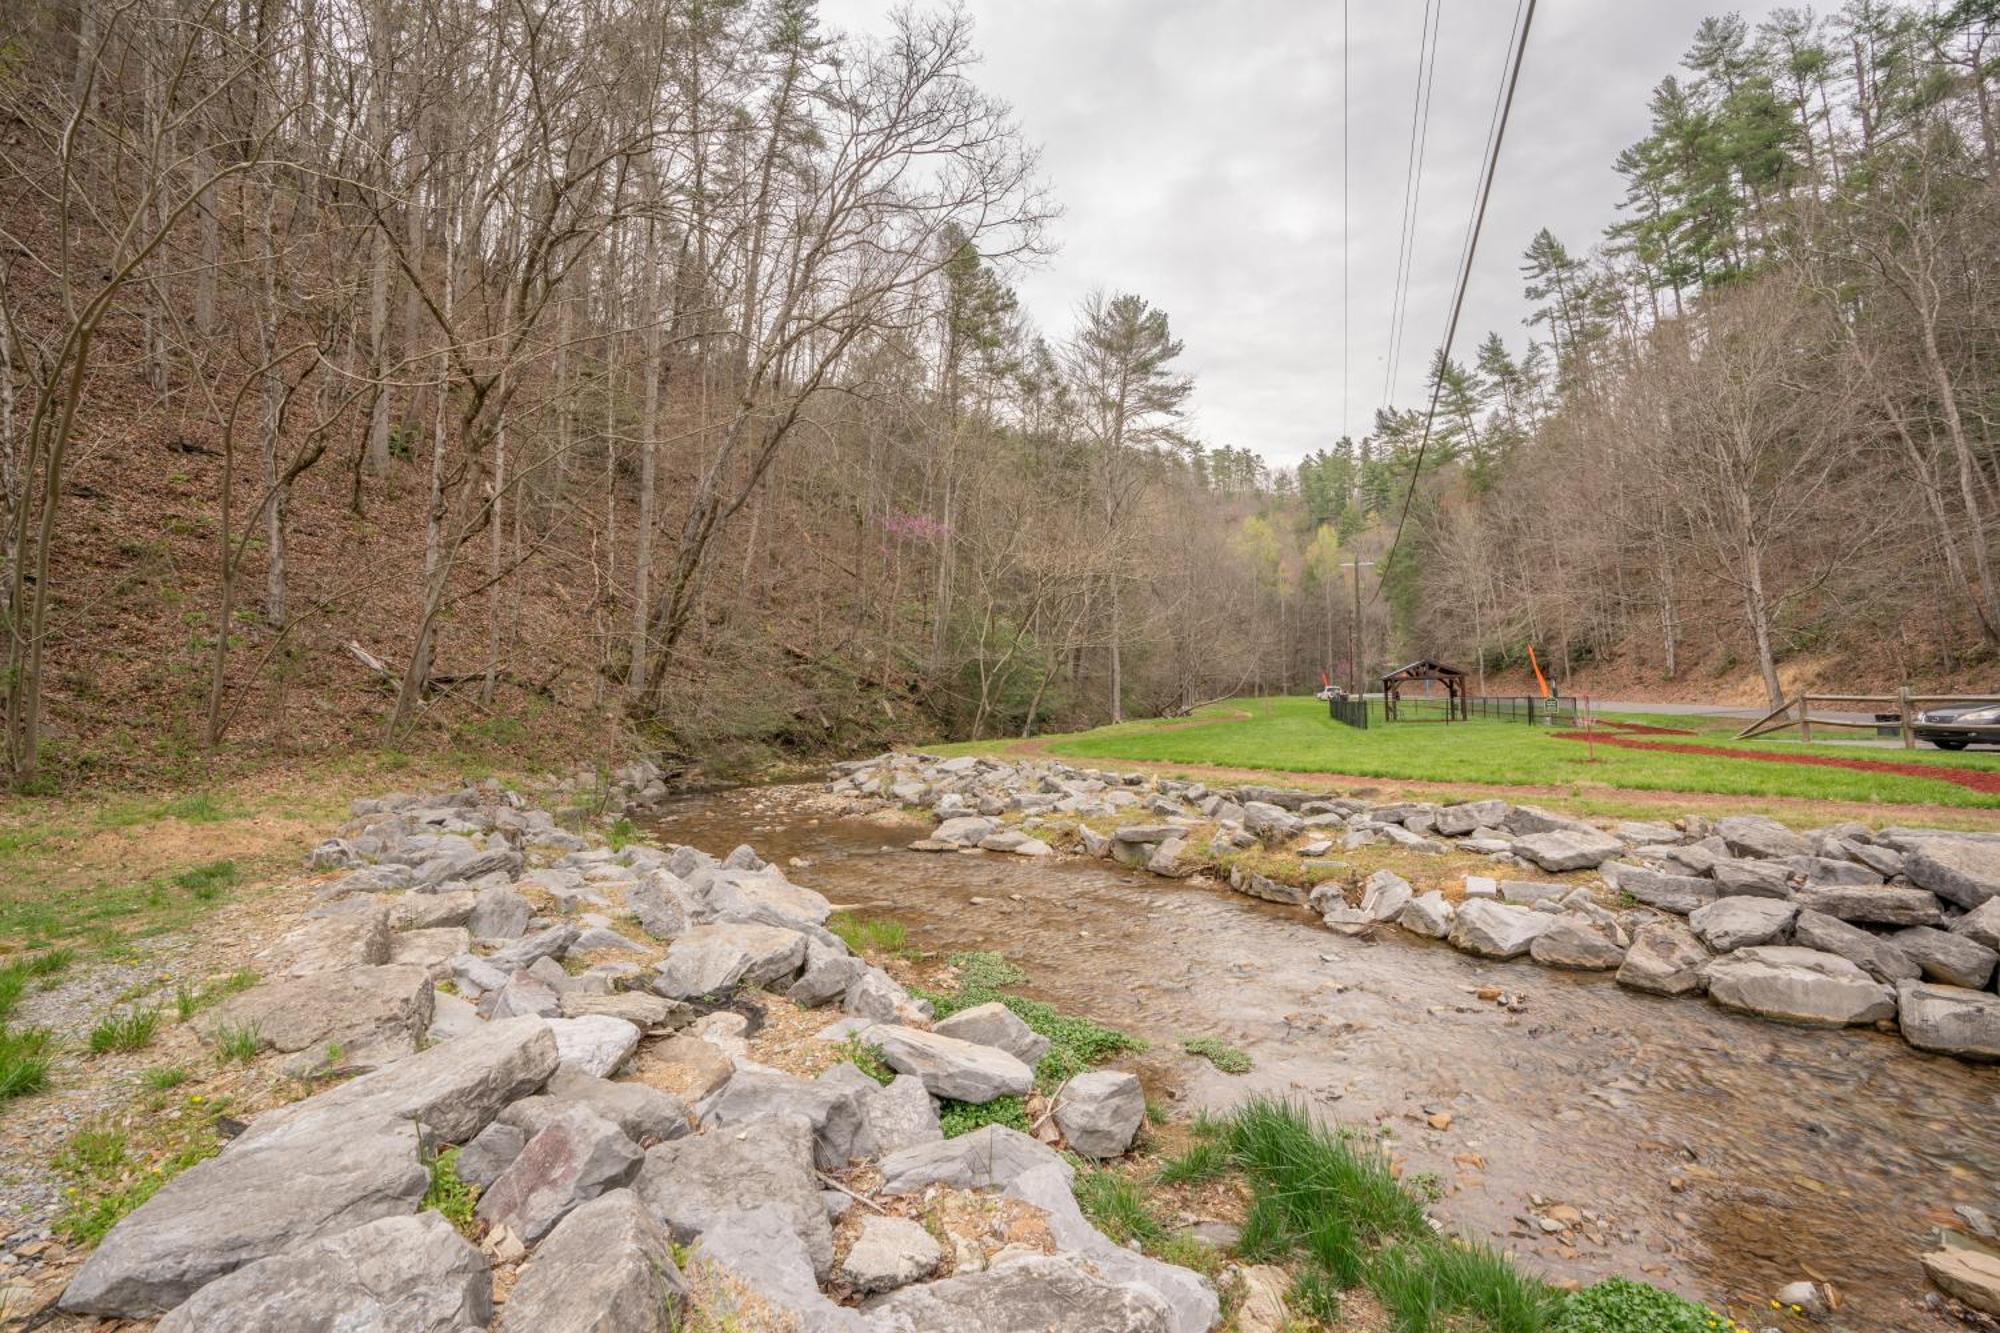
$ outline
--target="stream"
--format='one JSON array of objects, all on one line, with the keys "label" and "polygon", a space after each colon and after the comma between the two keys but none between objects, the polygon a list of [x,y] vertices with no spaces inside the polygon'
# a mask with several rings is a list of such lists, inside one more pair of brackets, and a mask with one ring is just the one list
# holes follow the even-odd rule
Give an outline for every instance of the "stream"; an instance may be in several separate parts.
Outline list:
[{"label": "stream", "polygon": [[[1151,1086],[1183,1107],[1221,1109],[1255,1091],[1308,1100],[1331,1119],[1380,1127],[1408,1182],[1428,1178],[1444,1193],[1434,1210],[1462,1234],[1504,1247],[1556,1279],[1641,1276],[1750,1318],[1783,1284],[1811,1276],[1833,1282],[1844,1304],[1825,1326],[1859,1331],[1962,1328],[1927,1308],[1919,1256],[1961,1203],[2000,1213],[2000,1071],[1917,1053],[1893,1035],[1797,1029],[1730,1014],[1704,1002],[1639,995],[1600,977],[1480,960],[1397,931],[1357,941],[1315,927],[1304,913],[1201,884],[1165,880],[1104,862],[907,851],[926,825],[813,813],[817,789],[769,786],[680,799],[656,823],[659,836],[719,854],[744,841],[843,908],[904,921],[914,947],[941,952],[997,949],[1030,975],[1021,991],[1142,1036],[1154,1044],[1141,1069]],[[1179,1052],[1181,1038],[1214,1035],[1254,1057],[1254,1072],[1230,1078]],[[1547,1235],[1536,1213],[1566,1203],[1585,1215],[1563,1235]],[[1518,1012],[1474,996],[1483,986],[1525,997]]]}]

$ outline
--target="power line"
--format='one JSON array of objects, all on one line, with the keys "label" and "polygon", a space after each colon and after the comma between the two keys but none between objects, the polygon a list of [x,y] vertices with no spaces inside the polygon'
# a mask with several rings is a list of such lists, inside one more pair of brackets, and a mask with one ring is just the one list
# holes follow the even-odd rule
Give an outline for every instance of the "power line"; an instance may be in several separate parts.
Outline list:
[{"label": "power line", "polygon": [[1409,195],[1405,223],[1408,234],[1400,283],[1399,305],[1393,325],[1387,379],[1385,383],[1384,407],[1392,406],[1395,379],[1400,369],[1400,357],[1407,334],[1409,292],[1414,273],[1415,250],[1421,218],[1421,189],[1428,142],[1428,127],[1435,88],[1435,69],[1440,43],[1443,4],[1441,0],[1436,7],[1430,31],[1428,60],[1421,72],[1423,91],[1421,123],[1415,158],[1415,171]]},{"label": "power line", "polygon": [[1342,81],[1341,85],[1342,177],[1341,247],[1342,251],[1342,383],[1341,428],[1342,440],[1348,438],[1348,420],[1351,374],[1350,300],[1350,249],[1351,217],[1349,189],[1350,176],[1349,117],[1350,64],[1349,55],[1351,49],[1349,19],[1350,0],[1342,0]]},{"label": "power line", "polygon": [[[1520,22],[1497,120],[1492,124],[1489,146],[1481,177],[1477,206],[1473,215],[1458,274],[1455,291],[1440,358],[1448,365],[1487,208],[1508,121],[1516,93],[1537,0],[1516,0]],[[1432,430],[1444,380],[1441,373],[1433,377],[1433,387],[1418,447],[1392,543],[1378,563],[1378,579],[1371,604],[1380,597],[1385,575],[1402,536]]]},{"label": "power line", "polygon": [[[1432,0],[1426,0],[1422,18],[1410,126],[1410,138],[1406,150],[1405,185],[1398,233],[1399,249],[1392,284],[1389,329],[1390,347],[1394,346],[1401,308],[1412,186],[1417,170],[1417,142],[1423,90],[1425,61],[1430,39]],[[1385,356],[1385,375],[1381,399],[1382,407],[1388,407],[1391,394],[1391,373]]]}]

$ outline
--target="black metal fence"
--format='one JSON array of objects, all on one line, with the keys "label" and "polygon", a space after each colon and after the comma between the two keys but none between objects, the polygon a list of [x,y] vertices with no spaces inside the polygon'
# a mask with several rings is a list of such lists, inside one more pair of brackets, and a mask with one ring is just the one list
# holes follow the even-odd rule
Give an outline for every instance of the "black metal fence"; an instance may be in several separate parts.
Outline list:
[{"label": "black metal fence", "polygon": [[[1536,696],[1469,696],[1459,703],[1468,718],[1568,728],[1580,724],[1579,700],[1572,698],[1543,698]],[[1431,697],[1404,693],[1397,704],[1397,722],[1444,722],[1452,720],[1448,712],[1450,701],[1442,694]],[[1384,721],[1381,701],[1378,695],[1370,699],[1351,698],[1329,700],[1330,717],[1356,729],[1367,729],[1372,722]]]}]

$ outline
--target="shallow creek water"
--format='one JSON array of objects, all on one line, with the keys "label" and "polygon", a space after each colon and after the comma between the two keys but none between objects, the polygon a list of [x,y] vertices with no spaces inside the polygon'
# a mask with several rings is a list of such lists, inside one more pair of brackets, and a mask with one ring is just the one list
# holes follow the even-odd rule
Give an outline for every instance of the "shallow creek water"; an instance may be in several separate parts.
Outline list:
[{"label": "shallow creek water", "polygon": [[[1392,930],[1379,940],[1350,940],[1317,928],[1300,911],[1082,859],[1040,861],[1001,854],[926,855],[904,849],[922,826],[810,814],[808,789],[772,787],[685,798],[663,814],[659,835],[720,854],[745,841],[804,883],[842,906],[903,920],[915,945],[928,950],[998,949],[1030,974],[1022,991],[1144,1036],[1161,1050],[1186,1103],[1220,1109],[1254,1090],[1305,1099],[1349,1125],[1382,1124],[1407,1176],[1431,1172],[1446,1191],[1435,1210],[1463,1234],[1490,1239],[1559,1279],[1641,1274],[1764,1325],[1770,1293],[1807,1275],[1833,1281],[1846,1303],[1827,1326],[1858,1331],[1959,1328],[1926,1308],[1919,1256],[1958,1203],[2000,1212],[2000,1072],[1917,1053],[1889,1034],[1803,1030],[1730,1015],[1702,1001],[1641,996],[1598,977],[1478,960]],[[1234,1079],[1176,1053],[1180,1038],[1212,1034],[1251,1053],[1256,1071]],[[1536,1223],[1536,1199],[1602,1219],[1553,1238]],[[1484,985],[1526,996],[1519,1013],[1474,998]],[[1442,1132],[1424,1118],[1439,1111],[1452,1117]]]}]

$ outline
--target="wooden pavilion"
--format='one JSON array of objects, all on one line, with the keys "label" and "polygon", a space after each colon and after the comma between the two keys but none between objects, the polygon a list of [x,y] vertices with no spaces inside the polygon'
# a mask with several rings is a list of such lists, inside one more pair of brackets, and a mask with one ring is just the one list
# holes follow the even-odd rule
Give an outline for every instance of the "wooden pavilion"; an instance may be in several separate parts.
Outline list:
[{"label": "wooden pavilion", "polygon": [[1466,673],[1453,667],[1426,659],[1407,664],[1381,677],[1384,721],[1397,721],[1402,686],[1414,682],[1442,682],[1446,690],[1444,721],[1468,719]]}]

